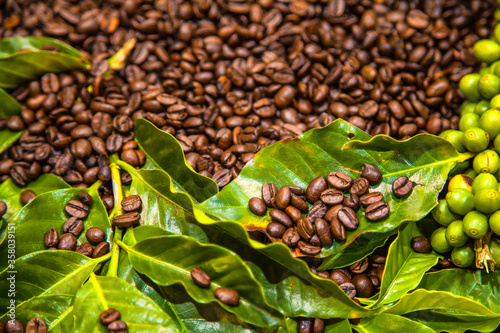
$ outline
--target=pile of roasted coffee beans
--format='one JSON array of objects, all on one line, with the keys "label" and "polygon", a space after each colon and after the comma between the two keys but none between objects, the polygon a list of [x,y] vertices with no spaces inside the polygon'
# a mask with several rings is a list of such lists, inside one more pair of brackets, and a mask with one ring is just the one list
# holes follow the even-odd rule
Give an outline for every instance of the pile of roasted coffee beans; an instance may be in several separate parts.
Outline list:
[{"label": "pile of roasted coffee beans", "polygon": [[0,332],[3,333],[47,333],[48,329],[47,325],[43,319],[39,317],[35,318],[32,318],[25,327],[19,319],[8,320],[6,324],[0,321]]},{"label": "pile of roasted coffee beans", "polygon": [[[92,197],[86,192],[82,192],[78,194],[79,200],[72,200],[67,203],[64,209],[70,217],[63,225],[62,229],[63,233],[60,237],[57,229],[53,228],[48,230],[45,235],[45,245],[50,250],[64,250],[75,251],[88,257],[95,258],[101,257],[108,252],[110,246],[106,239],[106,235],[104,231],[95,227],[88,228],[86,232],[86,236],[88,243],[77,244],[77,239],[84,230],[84,219],[88,216],[92,202]],[[94,248],[92,244],[96,246]]]},{"label": "pile of roasted coffee beans", "polygon": [[128,327],[126,323],[120,319],[121,314],[117,309],[109,308],[101,313],[99,317],[101,323],[107,327],[107,333],[128,333]]},{"label": "pile of roasted coffee beans", "polygon": [[[458,126],[458,107],[464,98],[457,88],[460,78],[479,69],[472,48],[475,42],[491,35],[495,0],[400,1],[346,0],[327,1],[277,0],[237,1],[233,0],[188,2],[120,0],[42,1],[19,0],[4,2],[0,18],[0,37],[35,35],[58,38],[81,50],[93,63],[91,73],[49,74],[18,89],[12,94],[24,105],[22,115],[0,120],[0,129],[26,130],[21,139],[0,157],[0,181],[10,177],[23,186],[43,173],[51,172],[60,176],[73,186],[90,186],[96,179],[109,180],[106,156],[115,153],[131,165],[142,166],[145,157],[133,142],[133,119],[146,118],[178,139],[190,164],[197,172],[213,178],[221,188],[237,176],[244,165],[262,148],[281,139],[295,137],[312,128],[326,125],[337,118],[343,118],[372,135],[382,133],[403,139],[421,132],[437,133]],[[138,41],[124,68],[110,76],[103,75],[109,68],[105,60],[132,38]]]},{"label": "pile of roasted coffee beans", "polygon": [[[346,231],[355,231],[359,225],[359,221],[356,215],[356,210],[362,205],[365,209],[365,217],[372,222],[380,221],[389,215],[390,208],[382,192],[369,192],[370,187],[378,184],[382,178],[382,174],[378,168],[370,164],[363,164],[361,170],[361,176],[354,180],[344,172],[330,172],[326,178],[321,176],[312,180],[305,191],[300,187],[291,185],[282,187],[278,190],[274,183],[264,183],[262,187],[262,198],[254,197],[249,200],[249,209],[258,216],[264,216],[267,212],[267,208],[272,208],[269,212],[272,222],[267,225],[266,231],[272,241],[280,241],[292,248],[298,247],[301,253],[311,256],[319,254],[322,247],[329,247],[335,240],[342,243],[346,238]],[[393,194],[398,198],[403,198],[410,194],[413,188],[413,182],[405,176],[401,176],[394,181],[392,185]],[[345,191],[349,192],[349,196],[345,196]],[[310,208],[307,202],[313,205]]]},{"label": "pile of roasted coffee beans", "polygon": [[141,198],[137,195],[131,195],[124,198],[121,203],[122,210],[126,213],[119,215],[115,216],[112,221],[112,226],[118,228],[122,229],[138,225],[140,218],[140,214],[139,212],[142,208],[142,202]]},{"label": "pile of roasted coffee beans", "polygon": [[[214,296],[221,302],[227,305],[232,306],[239,306],[240,297],[239,293],[235,290],[227,287],[220,287],[215,289]],[[209,288],[211,284],[211,279],[209,275],[201,269],[197,267],[192,268],[190,275],[193,281],[196,285],[202,288]]]}]

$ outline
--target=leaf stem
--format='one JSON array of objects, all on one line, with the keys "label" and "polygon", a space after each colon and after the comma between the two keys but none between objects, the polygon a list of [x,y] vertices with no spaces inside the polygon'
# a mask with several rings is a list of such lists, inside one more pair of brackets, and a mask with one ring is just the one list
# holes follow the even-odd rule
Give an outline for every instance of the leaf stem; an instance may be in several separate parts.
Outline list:
[{"label": "leaf stem", "polygon": [[[122,213],[121,202],[123,198],[123,194],[120,173],[120,169],[118,165],[113,162],[110,167],[112,174],[112,183],[114,199],[114,206],[109,218],[111,221],[113,217]],[[120,250],[119,241],[121,244],[122,234],[123,234],[122,229],[115,228],[114,232],[113,243],[111,251],[112,254],[108,271],[107,270],[106,276],[117,276],[118,270],[118,266]]]}]

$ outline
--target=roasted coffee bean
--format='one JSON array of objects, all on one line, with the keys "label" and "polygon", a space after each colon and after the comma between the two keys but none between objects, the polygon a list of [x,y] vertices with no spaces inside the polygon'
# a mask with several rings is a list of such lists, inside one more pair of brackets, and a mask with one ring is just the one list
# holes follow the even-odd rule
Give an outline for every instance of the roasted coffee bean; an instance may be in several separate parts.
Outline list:
[{"label": "roasted coffee bean", "polygon": [[342,191],[335,189],[327,189],[322,192],[320,196],[320,200],[327,205],[336,205],[342,203],[344,199],[344,195]]},{"label": "roasted coffee bean", "polygon": [[255,215],[262,216],[266,214],[267,209],[266,205],[263,200],[259,199],[261,198],[254,197],[249,200],[249,208]]},{"label": "roasted coffee bean", "polygon": [[52,228],[47,231],[45,235],[45,243],[46,247],[54,247],[58,245],[59,243],[59,235],[56,229]]},{"label": "roasted coffee bean", "polygon": [[316,233],[320,240],[322,245],[325,247],[331,246],[332,242],[332,234],[330,228],[330,227],[327,222],[323,219],[319,218],[315,220]]},{"label": "roasted coffee bean", "polygon": [[343,172],[330,172],[327,177],[327,180],[330,185],[335,188],[343,191],[350,188],[352,184],[352,178]]},{"label": "roasted coffee bean", "polygon": [[307,211],[309,207],[305,201],[300,197],[298,195],[292,194],[291,193],[291,197],[290,204],[301,211],[302,212],[303,212]]},{"label": "roasted coffee bean", "polygon": [[328,209],[326,205],[322,202],[321,201],[317,201],[311,208],[307,214],[307,217],[312,221],[313,221],[318,218],[324,218]]},{"label": "roasted coffee bean", "polygon": [[115,309],[111,308],[109,308],[101,313],[99,317],[100,320],[102,324],[106,326],[110,324],[115,321],[120,319],[120,315],[121,315],[119,311]]},{"label": "roasted coffee bean", "polygon": [[349,266],[349,270],[354,274],[360,274],[364,273],[367,269],[369,265],[368,257],[363,259]]},{"label": "roasted coffee bean", "polygon": [[142,202],[141,198],[137,195],[131,195],[126,197],[122,200],[121,204],[123,211],[128,212],[138,211],[140,210],[142,206]]},{"label": "roasted coffee bean", "polygon": [[283,186],[276,194],[275,199],[277,208],[283,210],[289,205],[291,192],[288,186]]},{"label": "roasted coffee bean", "polygon": [[111,322],[107,327],[107,329],[108,333],[128,333],[128,328],[127,324],[123,321],[119,320],[118,320]]},{"label": "roasted coffee bean", "polygon": [[347,282],[351,282],[351,277],[344,272],[345,271],[340,270],[336,269],[338,270],[332,270],[332,272],[330,274],[330,279],[339,285],[340,285]]},{"label": "roasted coffee bean", "polygon": [[299,196],[301,196],[305,195],[305,192],[301,187],[297,186],[290,185],[288,186],[292,194]]},{"label": "roasted coffee bean", "polygon": [[397,198],[402,198],[407,196],[412,192],[413,186],[413,182],[409,180],[407,176],[401,176],[394,181],[392,185],[392,190],[394,194]]},{"label": "roasted coffee bean", "polygon": [[365,178],[361,177],[354,180],[351,187],[349,191],[351,195],[361,196],[365,194],[368,190],[370,185],[369,181]]},{"label": "roasted coffee bean", "polygon": [[346,231],[344,226],[339,220],[337,217],[333,217],[330,221],[330,226],[332,234],[335,239],[340,242],[345,240],[346,238]]},{"label": "roasted coffee bean", "polygon": [[23,324],[17,319],[9,319],[11,320],[7,320],[7,322],[5,325],[5,332],[8,333],[23,333],[25,332],[25,328]]},{"label": "roasted coffee bean", "polygon": [[75,217],[70,217],[63,225],[63,232],[66,233],[70,233],[77,237],[82,233],[84,228],[84,224],[82,220]]},{"label": "roasted coffee bean", "polygon": [[362,275],[357,275],[353,277],[352,282],[355,285],[358,297],[367,298],[372,297],[374,289],[372,284],[370,280],[365,274],[360,274]]},{"label": "roasted coffee bean", "polygon": [[371,204],[365,209],[365,215],[368,220],[373,222],[382,220],[383,219],[389,215],[390,210],[389,205],[385,202],[383,201],[379,201],[379,202]]},{"label": "roasted coffee bean", "polygon": [[92,258],[97,258],[102,256],[106,254],[109,250],[110,245],[109,244],[108,242],[102,242],[95,246],[92,256]]},{"label": "roasted coffee bean", "polygon": [[29,179],[28,175],[26,171],[23,167],[19,165],[15,165],[10,168],[10,172],[9,174],[14,183],[19,187],[23,188],[24,186],[25,188],[28,183]]},{"label": "roasted coffee bean", "polygon": [[73,234],[69,233],[65,233],[60,237],[58,245],[58,249],[63,250],[75,251],[77,244],[77,240],[75,236]]},{"label": "roasted coffee bean", "polygon": [[366,207],[374,203],[381,201],[383,201],[384,198],[382,193],[380,192],[370,192],[372,193],[368,193],[360,197],[360,201],[363,206]]},{"label": "roasted coffee bean", "polygon": [[382,174],[380,170],[376,167],[370,164],[364,164],[362,165],[361,170],[361,177],[365,178],[369,181],[370,185],[375,185],[379,183],[382,178]]},{"label": "roasted coffee bean", "polygon": [[295,228],[291,227],[292,228],[287,229],[283,235],[282,239],[284,244],[290,247],[293,247],[297,245],[301,238],[299,234]]},{"label": "roasted coffee bean", "polygon": [[313,225],[310,219],[306,217],[298,220],[297,225],[297,230],[300,236],[307,241],[309,241],[314,234],[315,230]]},{"label": "roasted coffee bean", "polygon": [[316,274],[318,276],[325,279],[329,279],[330,275],[330,273],[326,271],[317,271]]},{"label": "roasted coffee bean", "polygon": [[348,297],[352,299],[356,296],[357,292],[356,287],[352,282],[345,282],[338,286],[347,294]]},{"label": "roasted coffee bean", "polygon": [[191,277],[194,283],[203,288],[209,288],[211,283],[211,279],[209,275],[198,267],[194,267],[191,271]]},{"label": "roasted coffee bean", "polygon": [[319,318],[315,318],[314,320],[313,329],[312,333],[323,333],[325,330],[325,324],[324,320]]},{"label": "roasted coffee bean", "polygon": [[77,246],[75,251],[84,255],[88,257],[91,257],[93,253],[93,247],[88,243],[84,243],[82,244]]},{"label": "roasted coffee bean", "polygon": [[85,192],[80,192],[78,195],[79,200],[83,203],[90,207],[92,205],[92,201],[93,201],[92,197],[89,193]]},{"label": "roasted coffee bean", "polygon": [[297,333],[313,333],[313,320],[311,319],[299,319],[297,322]]},{"label": "roasted coffee bean", "polygon": [[314,256],[320,253],[321,251],[321,247],[317,246],[315,246],[304,241],[299,241],[298,244],[297,243],[299,249],[303,254],[311,256]]},{"label": "roasted coffee bean", "polygon": [[327,189],[327,183],[325,179],[325,178],[320,176],[312,180],[306,190],[306,199],[312,204],[319,200],[320,196],[323,191]]},{"label": "roasted coffee bean", "polygon": [[7,205],[4,201],[0,200],[0,219],[6,214],[7,210]]},{"label": "roasted coffee bean", "polygon": [[344,202],[342,202],[344,206],[348,207],[354,210],[358,208],[360,204],[360,198],[356,195],[345,196],[343,201]]},{"label": "roasted coffee bean", "polygon": [[268,233],[271,237],[278,238],[282,237],[286,230],[286,228],[283,224],[276,222],[272,222],[267,225],[266,229]]},{"label": "roasted coffee bean", "polygon": [[26,333],[46,333],[48,328],[43,318],[37,317],[38,318],[33,318],[27,323],[26,328]]},{"label": "roasted coffee bean", "polygon": [[214,292],[215,297],[221,302],[227,305],[234,306],[238,306],[239,304],[240,297],[239,293],[235,290],[230,288],[224,287],[218,287]]},{"label": "roasted coffee bean", "polygon": [[262,186],[262,198],[265,203],[267,207],[274,208],[275,206],[275,198],[276,194],[278,191],[276,185],[272,183],[264,183]]},{"label": "roasted coffee bean", "polygon": [[25,191],[21,192],[20,199],[20,201],[23,206],[27,204],[37,196],[35,192],[31,190],[23,190]]},{"label": "roasted coffee bean", "polygon": [[88,216],[89,212],[89,207],[85,204],[79,201],[74,200],[70,200],[67,204],[66,203],[65,210],[70,216],[75,217],[82,219],[84,219]]},{"label": "roasted coffee bean", "polygon": [[320,239],[318,235],[314,234],[309,241],[310,244],[314,246],[321,246],[322,244]]},{"label": "roasted coffee bean", "polygon": [[86,232],[86,237],[89,243],[95,244],[95,245],[105,241],[106,237],[106,235],[104,231],[99,228],[95,227],[90,227]]},{"label": "roasted coffee bean", "polygon": [[333,218],[337,218],[339,210],[344,207],[342,204],[338,204],[340,205],[336,205],[330,208],[325,215],[324,218],[326,221],[331,223],[331,221]]},{"label": "roasted coffee bean", "polygon": [[116,227],[121,229],[131,227],[137,225],[140,219],[140,214],[137,212],[130,212],[120,215],[114,217],[112,223],[112,227]]},{"label": "roasted coffee bean", "polygon": [[420,253],[428,253],[432,252],[432,248],[429,239],[425,237],[421,236],[418,236],[411,239],[411,245],[414,251]]},{"label": "roasted coffee bean", "polygon": [[303,217],[302,216],[301,211],[296,208],[292,206],[288,206],[285,210],[285,213],[291,218],[294,223],[298,223],[296,222]]},{"label": "roasted coffee bean", "polygon": [[272,209],[269,213],[269,215],[272,219],[274,222],[278,222],[289,228],[293,226],[292,220],[290,219],[286,213],[278,209]]},{"label": "roasted coffee bean", "polygon": [[359,221],[354,210],[348,207],[343,207],[338,211],[337,216],[338,219],[344,226],[348,231],[356,230],[359,225]]}]

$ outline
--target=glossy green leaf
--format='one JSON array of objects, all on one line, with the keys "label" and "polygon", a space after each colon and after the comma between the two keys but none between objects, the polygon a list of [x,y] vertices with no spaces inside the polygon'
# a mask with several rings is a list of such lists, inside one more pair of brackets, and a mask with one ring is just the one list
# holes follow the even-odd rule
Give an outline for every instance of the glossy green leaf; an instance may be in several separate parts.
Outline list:
[{"label": "glossy green leaf", "polygon": [[3,129],[5,130],[0,130],[0,154],[4,152],[5,151],[20,138],[23,132],[21,131],[16,132],[12,132],[7,129]]},{"label": "glossy green leaf", "polygon": [[21,110],[22,112],[22,107],[17,100],[4,90],[5,89],[0,88],[0,118],[6,119],[13,115],[20,114]]},{"label": "glossy green leaf", "polygon": [[[185,287],[190,296],[200,303],[207,303],[216,301],[214,294],[215,289],[222,286],[234,289],[239,293],[241,298],[239,306],[233,307],[220,303],[223,308],[235,314],[243,321],[262,327],[270,327],[279,325],[281,320],[279,314],[267,305],[264,298],[262,289],[253,277],[251,273],[239,257],[224,248],[214,245],[203,245],[191,237],[180,235],[172,235],[147,239],[138,243],[131,247],[126,248],[131,263],[135,270],[147,276],[159,285],[164,286],[180,283]],[[190,272],[193,267],[198,267],[205,271],[213,280],[210,288],[200,288],[191,279]]]},{"label": "glossy green leaf", "polygon": [[421,333],[436,333],[433,329],[422,324],[411,320],[404,317],[390,314],[384,314],[364,319],[357,325],[352,327],[359,333],[398,333],[402,332]]},{"label": "glossy green leaf", "polygon": [[[0,321],[6,322],[7,307],[11,299],[15,299],[16,305],[16,318],[25,323],[34,317],[41,316],[48,324],[57,323],[67,316],[67,312],[70,308],[72,299],[99,262],[106,260],[108,256],[93,260],[75,252],[67,251],[41,251],[18,258],[10,266],[0,273]],[[15,290],[15,296],[9,294],[12,286]],[[10,279],[15,279],[15,286],[10,285]]]},{"label": "glossy green leaf", "polygon": [[28,189],[33,191],[38,195],[57,190],[70,188],[70,185],[68,184],[58,176],[49,173],[41,175],[38,179],[29,183],[25,188],[21,188],[15,185],[11,178],[0,184],[0,197],[7,205],[8,209],[6,215],[4,215],[4,219],[8,219],[13,215],[20,211],[23,207],[19,199],[22,192]]},{"label": "glossy green leaf", "polygon": [[[49,73],[73,70],[80,70],[85,71],[89,69],[90,65],[87,59],[82,56],[77,50],[66,44],[55,39],[44,37],[32,37],[18,37],[6,38],[0,41],[0,87],[7,88],[15,88],[27,82],[37,79],[44,74]],[[56,46],[59,50],[58,52],[43,50],[41,49],[47,46]]]},{"label": "glossy green leaf", "polygon": [[[76,188],[64,189],[45,193],[36,197],[9,220],[9,228],[15,229],[16,245],[16,256],[20,257],[30,253],[46,249],[44,242],[45,233],[51,228],[55,228],[62,234],[62,226],[69,217],[64,211],[64,207],[68,201],[73,200],[78,198],[78,192],[87,191],[93,198],[93,202],[88,216],[84,221],[85,229],[78,239],[79,243],[86,242],[85,231],[91,227],[97,227],[105,231],[107,235],[107,241],[110,242],[111,238],[111,228],[105,207],[100,199],[97,191],[97,187],[93,187],[85,190]],[[8,235],[6,235],[0,244],[0,268],[6,267],[6,262],[8,247]]]},{"label": "glossy green leaf", "polygon": [[141,149],[146,153],[147,157],[159,167],[168,173],[172,179],[175,187],[180,191],[183,191],[189,194],[197,201],[201,202],[218,193],[218,185],[211,179],[196,173],[186,161],[181,147],[177,140],[170,134],[160,130],[150,122],[144,119],[137,119],[134,124],[135,138]]},{"label": "glossy green leaf", "polygon": [[431,310],[426,311],[418,311],[403,315],[404,317],[423,324],[431,328],[437,332],[447,332],[460,333],[464,332],[468,333],[473,332],[497,332],[500,324],[500,318],[487,318],[487,317],[455,313],[449,314]]},{"label": "glossy green leaf", "polygon": [[416,223],[410,222],[399,230],[398,236],[394,242],[390,245],[384,272],[382,280],[378,299],[373,306],[380,304],[388,304],[396,301],[408,292],[416,288],[425,273],[438,262],[439,256],[434,252],[426,254],[418,253],[413,250],[411,246],[411,239],[418,236],[423,236],[417,227]]},{"label": "glossy green leaf", "polygon": [[[213,216],[223,219],[237,221],[249,230],[264,230],[270,219],[268,215],[261,217],[255,215],[248,209],[248,202],[251,197],[260,197],[262,183],[273,182],[279,187],[292,184],[305,188],[310,181],[320,175],[325,176],[332,171],[344,171],[354,178],[359,178],[362,163],[370,163],[376,165],[382,172],[384,177],[380,184],[371,190],[384,192],[384,199],[392,207],[389,217],[379,222],[369,222],[364,215],[364,209],[358,210],[357,215],[360,221],[358,230],[347,233],[347,241],[340,243],[336,242],[329,248],[323,249],[319,257],[328,257],[320,269],[332,268],[338,266],[339,255],[362,234],[389,234],[405,221],[422,219],[437,203],[437,197],[445,182],[449,171],[459,162],[472,156],[458,153],[447,141],[432,135],[418,135],[406,141],[397,141],[385,136],[378,136],[371,139],[366,133],[342,120],[337,120],[328,126],[308,131],[296,139],[283,141],[265,148],[255,155],[255,159],[242,170],[238,178],[225,187],[218,195],[198,205],[200,209]],[[410,196],[403,199],[396,198],[392,193],[392,183],[397,177],[406,175],[417,184]],[[365,249],[364,256],[374,249],[366,248],[361,244],[357,244]],[[357,247],[354,251],[364,252]]]},{"label": "glossy green leaf", "polygon": [[121,315],[120,319],[127,322],[129,332],[178,332],[170,317],[153,301],[134,287],[120,278],[112,277],[98,276],[91,274],[90,278],[80,290],[77,294],[74,302],[75,328],[77,332],[107,332],[106,327],[102,325],[99,319],[99,315],[106,309],[113,308],[119,311]]}]

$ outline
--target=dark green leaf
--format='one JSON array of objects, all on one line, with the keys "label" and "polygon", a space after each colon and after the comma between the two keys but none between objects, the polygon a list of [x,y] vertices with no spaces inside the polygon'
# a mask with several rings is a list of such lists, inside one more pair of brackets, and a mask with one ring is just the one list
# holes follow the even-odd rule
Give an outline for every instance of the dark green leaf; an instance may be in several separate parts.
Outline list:
[{"label": "dark green leaf", "polygon": [[357,325],[353,326],[354,329],[360,333],[398,333],[402,332],[421,333],[435,333],[434,330],[424,325],[401,316],[383,313],[382,314],[364,319]]},{"label": "dark green leaf", "polygon": [[6,119],[13,115],[19,114],[22,110],[22,106],[11,95],[7,93],[4,89],[0,88],[0,106],[1,104],[0,113],[0,118]]},{"label": "dark green leaf", "polygon": [[443,313],[433,310],[429,310],[425,311],[418,311],[403,315],[404,317],[423,324],[431,328],[437,332],[451,332],[456,333],[476,331],[483,332],[497,332],[497,329],[500,324],[500,318],[488,318],[480,316],[470,315],[457,313],[449,314]]},{"label": "dark green leaf", "polygon": [[80,290],[77,294],[74,302],[75,328],[76,332],[106,332],[106,327],[100,323],[99,316],[106,309],[113,308],[119,311],[121,315],[120,319],[126,322],[130,332],[179,332],[170,317],[153,301],[134,287],[120,278],[112,277],[98,276],[91,274],[90,278]]},{"label": "dark green leaf", "polygon": [[[88,70],[90,67],[88,60],[81,55],[76,49],[57,40],[46,37],[13,37],[0,40],[0,87],[7,88],[15,88],[26,82],[34,80],[46,73],[67,71],[70,70]],[[42,48],[48,46],[55,46],[59,48],[58,52],[42,50]]]},{"label": "dark green leaf", "polygon": [[12,132],[7,129],[3,129],[5,130],[0,130],[0,154],[7,150],[8,148],[20,138],[23,132],[21,131],[16,132]]},{"label": "dark green leaf", "polygon": [[[362,163],[370,163],[376,165],[383,173],[383,180],[372,191],[381,191],[392,209],[389,217],[380,222],[370,222],[365,218],[363,208],[356,212],[361,223],[356,231],[348,232],[347,239],[344,243],[335,242],[330,248],[324,248],[319,257],[327,257],[320,270],[339,266],[339,255],[363,233],[380,233],[388,235],[404,221],[417,220],[425,216],[437,203],[437,197],[445,182],[449,171],[459,162],[472,156],[458,153],[447,141],[432,135],[419,135],[406,141],[396,141],[386,136],[378,136],[372,139],[364,132],[342,120],[337,120],[329,126],[309,131],[296,139],[283,141],[265,148],[255,155],[255,159],[244,168],[237,179],[224,188],[218,195],[198,205],[200,209],[213,216],[223,219],[237,221],[249,230],[264,230],[270,219],[268,215],[261,217],[255,215],[248,209],[248,202],[251,197],[260,197],[262,183],[273,182],[279,187],[292,184],[305,188],[311,180],[320,175],[325,176],[332,171],[344,171],[354,178],[359,177]],[[409,197],[398,199],[392,193],[392,182],[404,174],[417,184]],[[352,250],[365,256],[374,248],[367,248],[360,244],[355,244],[363,247]],[[355,136],[350,142],[348,138],[350,134]]]},{"label": "dark green leaf", "polygon": [[180,145],[174,137],[168,133],[160,130],[150,122],[144,119],[137,119],[134,126],[135,138],[141,149],[145,152],[149,159],[155,163],[160,168],[167,172],[171,177],[176,188],[189,194],[196,200],[201,202],[218,193],[218,185],[211,179],[195,172],[187,162],[184,157],[183,151]]},{"label": "dark green leaf", "polygon": [[[222,286],[234,289],[239,293],[241,298],[239,306],[233,307],[220,303],[223,308],[235,314],[243,321],[262,327],[270,327],[279,325],[281,320],[279,314],[268,306],[265,302],[262,289],[240,258],[224,248],[214,245],[203,245],[191,237],[180,235],[172,235],[147,239],[138,243],[131,247],[126,248],[131,263],[135,270],[147,276],[159,285],[164,286],[181,283],[195,300],[201,303],[207,303],[216,301],[214,294],[215,289]],[[213,280],[210,288],[201,288],[194,283],[190,276],[190,272],[193,267],[198,267],[205,271]]]}]

